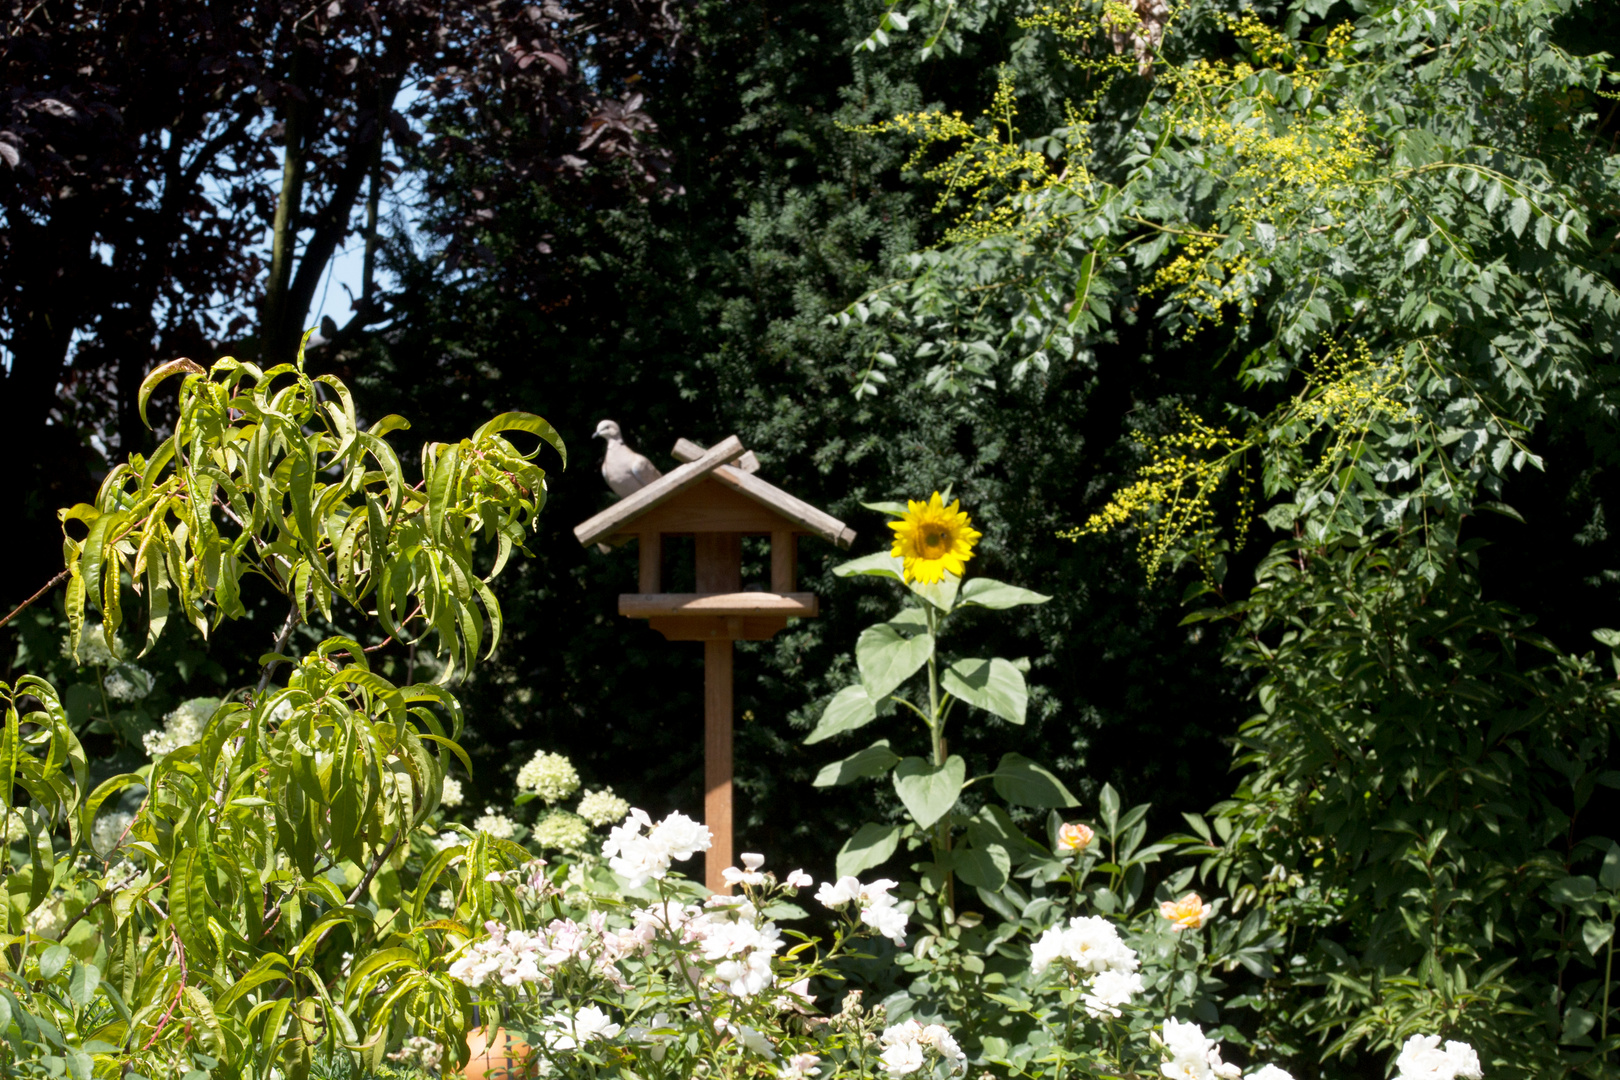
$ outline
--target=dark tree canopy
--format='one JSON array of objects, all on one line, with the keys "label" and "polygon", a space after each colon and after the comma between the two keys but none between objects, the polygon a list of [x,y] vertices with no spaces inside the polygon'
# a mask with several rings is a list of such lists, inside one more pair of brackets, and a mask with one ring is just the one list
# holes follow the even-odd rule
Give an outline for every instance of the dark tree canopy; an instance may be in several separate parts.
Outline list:
[{"label": "dark tree canopy", "polygon": [[[145,372],[162,359],[233,352],[273,361],[291,358],[332,256],[357,233],[366,245],[366,272],[349,326],[328,328],[333,346],[389,324],[400,301],[376,289],[375,253],[392,235],[389,206],[431,200],[448,265],[490,254],[469,232],[518,190],[547,189],[560,204],[606,205],[628,193],[643,197],[668,190],[665,154],[644,137],[656,130],[636,81],[681,49],[681,25],[668,2],[552,3],[186,3],[108,2],[7,4],[0,44],[0,79],[7,89],[0,121],[0,328],[11,414],[0,449],[40,471],[23,484],[30,521],[47,530],[66,477],[76,485],[98,462],[84,437],[95,434],[106,452],[143,445],[134,392]],[[469,157],[489,166],[484,183],[470,189],[433,179]],[[36,558],[56,545],[29,537]]]}]

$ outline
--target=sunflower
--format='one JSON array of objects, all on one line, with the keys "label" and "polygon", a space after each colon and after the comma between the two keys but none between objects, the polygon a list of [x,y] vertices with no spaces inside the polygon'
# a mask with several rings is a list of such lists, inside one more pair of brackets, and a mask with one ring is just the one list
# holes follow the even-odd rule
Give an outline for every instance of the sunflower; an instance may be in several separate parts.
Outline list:
[{"label": "sunflower", "polygon": [[961,576],[975,544],[982,534],[972,528],[968,515],[959,509],[959,499],[946,506],[937,490],[928,502],[909,501],[907,511],[900,519],[888,524],[896,533],[890,555],[904,558],[904,575],[907,582],[939,583],[947,572]]}]

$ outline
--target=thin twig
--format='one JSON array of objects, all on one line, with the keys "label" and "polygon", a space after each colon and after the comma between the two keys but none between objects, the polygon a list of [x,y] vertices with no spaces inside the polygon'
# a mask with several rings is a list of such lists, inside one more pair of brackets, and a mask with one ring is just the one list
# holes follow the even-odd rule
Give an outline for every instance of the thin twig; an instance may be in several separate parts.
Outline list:
[{"label": "thin twig", "polygon": [[69,576],[69,571],[65,569],[50,580],[47,584],[0,620],[0,626],[3,626],[40,599]]},{"label": "thin twig", "polygon": [[397,828],[394,836],[388,845],[375,856],[371,864],[359,883],[347,898],[346,903],[353,904],[364,894],[372,880],[404,836],[404,827]]},{"label": "thin twig", "polygon": [[[288,614],[279,632],[272,649],[272,654],[280,654],[284,650],[299,620],[297,604],[290,605]],[[263,693],[269,683],[274,671],[281,661],[277,658],[269,661],[265,666],[261,674],[261,678],[255,690],[255,697]]]}]

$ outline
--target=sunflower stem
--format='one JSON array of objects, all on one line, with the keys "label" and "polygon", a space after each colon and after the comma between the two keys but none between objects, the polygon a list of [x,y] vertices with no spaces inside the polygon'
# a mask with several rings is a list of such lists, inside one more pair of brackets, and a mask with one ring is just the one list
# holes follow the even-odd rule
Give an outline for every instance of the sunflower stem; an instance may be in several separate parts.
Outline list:
[{"label": "sunflower stem", "polygon": [[[929,699],[929,722],[932,745],[932,763],[936,769],[944,766],[947,756],[944,734],[944,717],[940,699],[937,666],[939,614],[932,604],[926,604],[927,628],[932,644],[927,663]],[[951,847],[951,819],[948,811],[936,825],[932,843],[935,864],[944,866],[942,882],[942,895],[947,906],[954,912],[954,876],[947,865]]]}]

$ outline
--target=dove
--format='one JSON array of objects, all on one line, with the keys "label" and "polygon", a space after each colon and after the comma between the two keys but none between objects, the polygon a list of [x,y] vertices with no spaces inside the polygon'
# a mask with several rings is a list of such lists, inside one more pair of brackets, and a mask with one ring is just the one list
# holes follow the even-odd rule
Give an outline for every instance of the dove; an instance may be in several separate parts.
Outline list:
[{"label": "dove", "polygon": [[626,446],[617,423],[611,420],[602,420],[592,436],[606,439],[607,449],[602,468],[602,475],[613,492],[621,497],[627,496],[661,477],[660,471],[645,456]]}]

